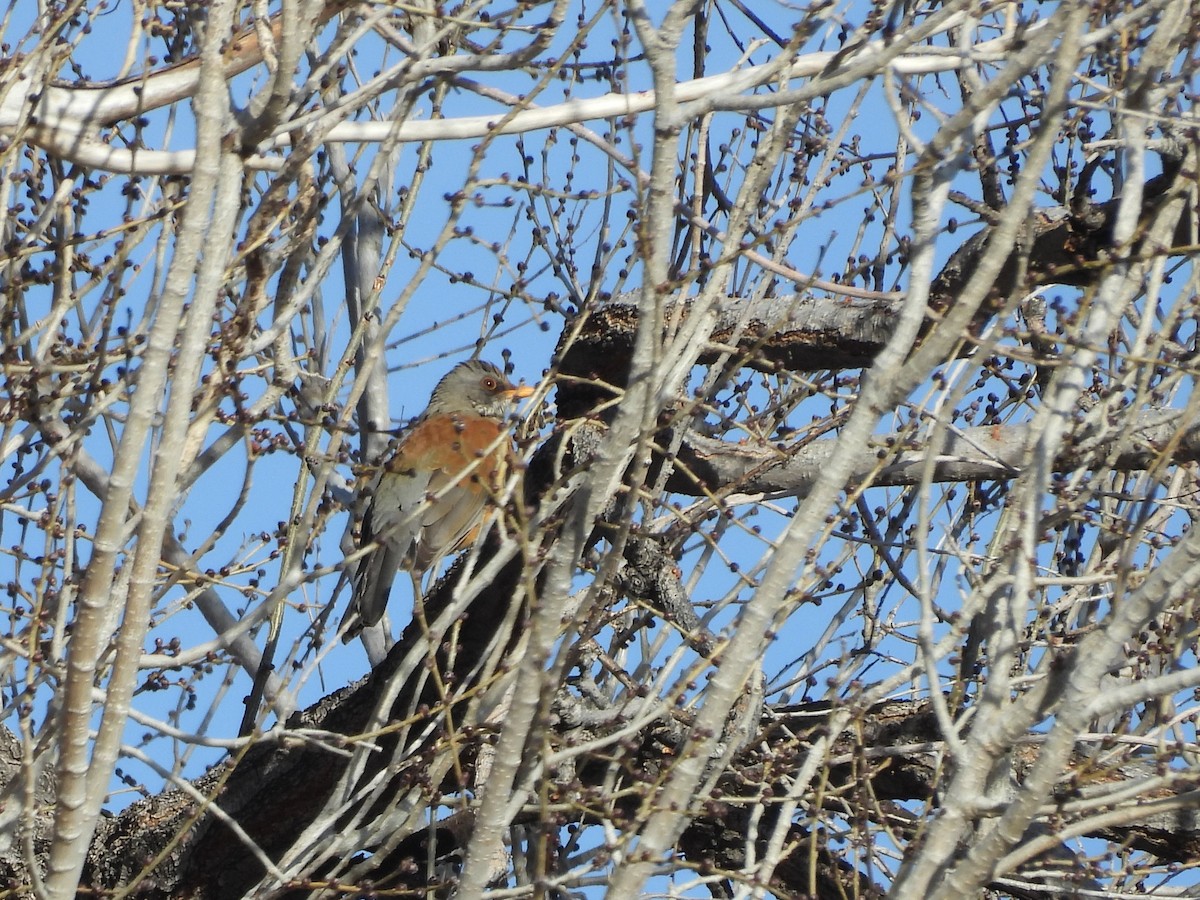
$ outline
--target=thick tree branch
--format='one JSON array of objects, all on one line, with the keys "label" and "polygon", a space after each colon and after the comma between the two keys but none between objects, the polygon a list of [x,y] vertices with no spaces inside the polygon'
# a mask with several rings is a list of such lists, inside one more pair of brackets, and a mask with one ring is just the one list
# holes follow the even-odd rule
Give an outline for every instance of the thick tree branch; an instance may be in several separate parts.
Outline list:
[{"label": "thick tree branch", "polygon": [[[1028,447],[1033,435],[1031,426],[1012,424],[955,429],[935,448],[902,434],[879,435],[872,445],[853,451],[835,438],[825,438],[797,446],[726,442],[690,432],[685,436],[668,489],[684,494],[701,495],[734,491],[755,500],[765,497],[804,496],[823,472],[834,454],[855,453],[853,483],[869,482],[878,487],[920,484],[930,453],[934,453],[933,482],[968,482],[1012,479],[1028,465]],[[1175,464],[1200,460],[1200,425],[1183,421],[1183,410],[1159,410],[1140,413],[1119,430],[1079,441],[1054,462],[1056,471],[1067,471],[1096,456],[1110,456],[1108,464],[1115,471],[1144,470],[1162,461],[1164,453]]]},{"label": "thick tree branch", "polygon": [[[103,825],[90,853],[92,884],[114,887],[142,871],[145,861],[169,850],[144,897],[237,896],[258,877],[259,865],[251,853],[180,790],[143,801]],[[927,703],[891,702],[860,712],[853,727],[833,745],[826,794],[831,804],[851,803],[863,814],[905,831],[909,828],[895,801],[930,802],[940,782],[940,736],[938,720]],[[744,867],[747,833],[766,835],[771,831],[774,806],[767,807],[765,819],[752,813],[757,800],[740,800],[748,783],[786,795],[787,781],[773,781],[800,766],[813,738],[824,730],[833,707],[821,702],[774,708],[764,717],[760,730],[719,781],[718,797],[686,830],[678,849],[703,872],[735,874]],[[240,821],[273,857],[322,809],[344,759],[312,739],[282,738],[257,745],[239,763],[220,766],[195,784],[202,793],[218,796],[223,809]],[[1174,788],[1180,804],[1171,804],[1172,791],[1146,767],[1116,766],[1097,771],[1092,752],[1082,746],[1063,781],[1062,803],[1078,796],[1102,797],[1105,791],[1124,804],[1124,794],[1144,781],[1147,800],[1163,810],[1116,832],[1102,822],[1087,828],[1088,817],[1098,812],[1060,813],[1060,825],[1081,821],[1085,835],[1124,841],[1170,861],[1192,859],[1200,845],[1200,823],[1187,800],[1193,787],[1185,778]],[[605,787],[612,770],[608,754],[581,758],[575,767],[575,782],[551,788],[560,805],[573,796],[578,809],[609,805],[619,796],[609,815],[636,815],[643,784],[652,783],[673,763],[687,729],[686,717],[677,721],[669,717],[645,729],[622,769],[629,784]],[[878,888],[848,866],[819,839],[798,829],[791,838],[798,844],[776,871],[775,888],[804,894],[810,881],[877,894]],[[289,728],[299,736],[309,729],[350,737],[366,722],[383,680],[380,671],[298,715]],[[413,877],[413,866],[422,864],[429,832],[419,832],[392,852],[375,885],[418,889],[424,883]],[[458,825],[436,831],[438,857],[462,848],[465,832]],[[1034,740],[1014,750],[1018,778],[1036,762],[1038,744]],[[491,740],[485,731],[470,737],[462,756],[470,760]],[[417,772],[404,766],[391,777],[406,784]],[[176,835],[199,813],[201,822],[173,845]],[[557,742],[578,741],[582,738],[565,725]],[[16,860],[11,847],[3,857],[7,871]],[[536,824],[537,814],[528,810],[518,821]],[[424,763],[424,754],[411,758],[417,768]]]},{"label": "thick tree branch", "polygon": [[[739,364],[766,371],[786,370],[796,372],[869,367],[896,326],[903,301],[793,296],[753,299],[731,297],[726,301],[702,362],[713,362],[721,352],[732,352]],[[1111,227],[1120,201],[1114,200],[1099,204],[1079,204],[1074,211],[1059,207],[1042,208],[1033,216],[1026,246],[1015,248],[988,297],[986,321],[1006,298],[1054,283],[1085,287],[1098,283],[1104,272],[1111,245]],[[577,334],[566,328],[557,355],[558,370],[566,378],[558,386],[560,414],[570,418],[588,414],[594,407],[619,395],[608,387],[623,389],[637,323],[637,309],[629,295],[619,295],[587,311]],[[967,239],[951,257],[932,283],[930,301],[934,312],[945,311],[970,279],[990,240],[990,226]],[[1173,191],[1186,188],[1189,175],[1168,164],[1168,171],[1145,184],[1141,222],[1151,222]],[[1200,225],[1190,204],[1165,252],[1171,255],[1189,255],[1197,252],[1192,236]],[[667,317],[687,317],[688,301],[681,301]]]}]

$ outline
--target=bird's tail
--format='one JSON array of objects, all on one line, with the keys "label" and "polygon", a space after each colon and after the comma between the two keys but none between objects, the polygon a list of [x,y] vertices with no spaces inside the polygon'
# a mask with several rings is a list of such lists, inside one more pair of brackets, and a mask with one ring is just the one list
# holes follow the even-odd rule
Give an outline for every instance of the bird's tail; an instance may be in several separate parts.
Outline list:
[{"label": "bird's tail", "polygon": [[353,639],[361,631],[378,623],[386,610],[393,582],[399,567],[399,554],[384,545],[359,561],[354,581],[354,590],[350,607],[341,627],[343,631],[342,641],[346,643]]}]

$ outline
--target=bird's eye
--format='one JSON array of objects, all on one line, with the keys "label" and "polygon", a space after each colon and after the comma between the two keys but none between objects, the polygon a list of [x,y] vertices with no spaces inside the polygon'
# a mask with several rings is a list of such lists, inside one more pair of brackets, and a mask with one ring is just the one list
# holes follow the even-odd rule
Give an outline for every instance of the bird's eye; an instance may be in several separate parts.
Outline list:
[{"label": "bird's eye", "polygon": [[489,391],[494,391],[498,388],[498,383],[496,379],[489,376],[482,379],[482,384],[485,389]]}]

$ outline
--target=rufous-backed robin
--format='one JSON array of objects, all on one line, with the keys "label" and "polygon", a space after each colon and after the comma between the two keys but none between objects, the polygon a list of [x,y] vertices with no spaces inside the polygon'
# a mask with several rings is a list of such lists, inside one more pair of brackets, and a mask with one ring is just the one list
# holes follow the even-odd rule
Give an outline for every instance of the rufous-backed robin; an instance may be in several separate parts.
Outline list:
[{"label": "rufous-backed robin", "polygon": [[343,641],[381,620],[398,570],[407,569],[413,579],[415,599],[423,597],[423,577],[428,570],[435,573],[442,559],[469,545],[487,519],[512,455],[512,439],[505,419],[519,400],[533,394],[532,386],[516,386],[492,363],[472,359],[455,366],[436,386],[426,409],[403,436],[393,455],[382,464],[363,523],[360,546],[376,542],[379,546],[359,561],[354,581],[354,593]]}]

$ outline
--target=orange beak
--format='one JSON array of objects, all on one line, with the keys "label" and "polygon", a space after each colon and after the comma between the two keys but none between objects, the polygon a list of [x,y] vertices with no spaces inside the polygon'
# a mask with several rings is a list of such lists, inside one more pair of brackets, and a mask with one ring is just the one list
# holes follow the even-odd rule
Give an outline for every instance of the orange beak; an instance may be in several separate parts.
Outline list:
[{"label": "orange beak", "polygon": [[505,396],[514,401],[526,398],[534,394],[536,389],[532,386],[526,385],[520,385],[503,392]]}]

